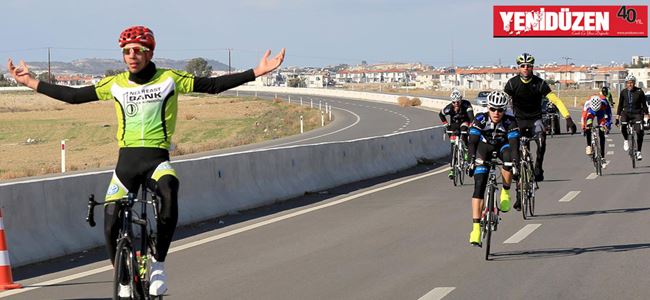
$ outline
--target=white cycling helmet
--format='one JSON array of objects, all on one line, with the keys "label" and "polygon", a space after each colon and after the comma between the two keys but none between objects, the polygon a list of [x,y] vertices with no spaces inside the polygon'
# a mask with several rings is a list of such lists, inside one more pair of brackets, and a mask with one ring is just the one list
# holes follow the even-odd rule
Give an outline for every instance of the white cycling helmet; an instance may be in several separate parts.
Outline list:
[{"label": "white cycling helmet", "polygon": [[459,90],[455,89],[451,91],[450,97],[452,102],[457,102],[462,100],[462,94]]},{"label": "white cycling helmet", "polygon": [[630,81],[636,82],[636,77],[634,75],[630,74],[628,74],[625,78],[625,82]]},{"label": "white cycling helmet", "polygon": [[595,112],[599,111],[601,107],[601,103],[602,101],[600,97],[596,95],[593,95],[589,100],[589,107]]},{"label": "white cycling helmet", "polygon": [[487,97],[487,106],[493,108],[501,108],[505,109],[510,100],[510,96],[506,93],[502,91],[492,91]]}]

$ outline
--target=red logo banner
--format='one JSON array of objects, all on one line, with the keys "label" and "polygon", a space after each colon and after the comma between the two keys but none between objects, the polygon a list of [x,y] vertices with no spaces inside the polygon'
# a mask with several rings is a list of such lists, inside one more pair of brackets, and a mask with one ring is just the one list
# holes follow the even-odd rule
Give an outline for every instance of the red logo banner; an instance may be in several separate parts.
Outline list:
[{"label": "red logo banner", "polygon": [[627,37],[648,37],[648,5],[590,6],[495,6],[493,8],[493,37],[500,37]]}]

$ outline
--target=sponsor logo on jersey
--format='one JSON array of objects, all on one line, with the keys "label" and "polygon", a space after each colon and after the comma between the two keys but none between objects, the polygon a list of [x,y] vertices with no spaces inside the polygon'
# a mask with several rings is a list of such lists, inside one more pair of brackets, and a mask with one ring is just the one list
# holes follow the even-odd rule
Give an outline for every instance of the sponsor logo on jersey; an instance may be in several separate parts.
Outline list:
[{"label": "sponsor logo on jersey", "polygon": [[110,184],[109,189],[108,187],[107,195],[114,195],[119,191],[119,187],[118,185],[113,183],[114,184]]}]

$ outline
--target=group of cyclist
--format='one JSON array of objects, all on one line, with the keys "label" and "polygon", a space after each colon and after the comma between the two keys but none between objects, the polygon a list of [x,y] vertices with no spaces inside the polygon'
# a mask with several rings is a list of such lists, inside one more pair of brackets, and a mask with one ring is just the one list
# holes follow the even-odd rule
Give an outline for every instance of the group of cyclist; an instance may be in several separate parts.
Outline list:
[{"label": "group of cyclist", "polygon": [[[463,100],[461,92],[455,89],[451,93],[451,103],[438,114],[450,135],[464,137],[460,140],[467,145],[468,153],[469,175],[474,177],[474,191],[472,197],[472,230],[468,241],[473,245],[481,245],[480,219],[484,203],[484,197],[489,169],[486,163],[491,160],[494,152],[503,161],[502,176],[502,188],[500,192],[499,209],[503,212],[510,211],[510,189],[513,178],[517,180],[520,154],[519,142],[520,136],[525,136],[536,142],[537,146],[533,172],[535,181],[540,182],[544,180],[543,162],[546,149],[546,131],[542,120],[543,108],[543,99],[548,99],[566,120],[567,130],[574,135],[577,129],[565,105],[544,80],[533,74],[535,58],[526,52],[516,58],[519,73],[507,81],[503,91],[492,91],[487,98],[487,112],[480,113],[473,117],[472,105],[467,100]],[[611,131],[613,99],[608,87],[603,87],[598,95],[591,96],[584,104],[582,116],[582,130],[587,142],[586,155],[592,155],[591,142],[591,131],[595,124],[600,125],[600,153],[605,153],[604,149],[605,135]],[[626,88],[620,92],[615,124],[639,121],[648,118],[648,108],[643,90],[635,86],[636,78],[629,74],[625,79]],[[643,126],[634,126],[638,138],[637,145],[636,160],[642,160],[641,150],[643,135]],[[627,128],[623,125],[624,150],[628,151]],[[513,207],[517,210],[521,210],[520,197],[517,197]],[[602,163],[604,167],[606,163],[603,157]],[[448,122],[445,116],[451,117]]]}]

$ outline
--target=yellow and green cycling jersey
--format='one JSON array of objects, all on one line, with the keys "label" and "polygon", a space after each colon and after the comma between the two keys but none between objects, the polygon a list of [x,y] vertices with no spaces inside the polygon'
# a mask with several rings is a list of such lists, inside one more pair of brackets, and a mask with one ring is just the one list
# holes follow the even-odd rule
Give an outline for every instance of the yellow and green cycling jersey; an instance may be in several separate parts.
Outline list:
[{"label": "yellow and green cycling jersey", "polygon": [[177,119],[178,95],[193,92],[195,77],[189,73],[177,70],[157,69],[154,77],[145,84],[139,84],[129,81],[129,73],[125,72],[105,78],[95,85],[95,91],[99,100],[114,100],[115,107],[118,123],[118,128],[116,136],[120,147],[152,147],[169,149],[172,137],[174,133]]}]

